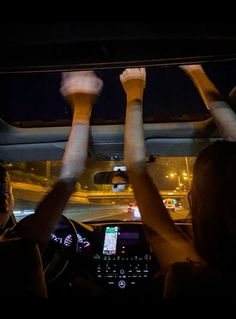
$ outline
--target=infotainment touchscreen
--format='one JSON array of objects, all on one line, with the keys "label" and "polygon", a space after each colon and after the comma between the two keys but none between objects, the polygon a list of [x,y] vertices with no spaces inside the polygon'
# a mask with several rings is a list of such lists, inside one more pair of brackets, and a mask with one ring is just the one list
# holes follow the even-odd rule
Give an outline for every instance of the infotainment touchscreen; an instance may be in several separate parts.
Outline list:
[{"label": "infotainment touchscreen", "polygon": [[110,225],[105,227],[104,232],[104,238],[103,245],[102,249],[103,255],[114,255],[122,257],[134,256],[138,256],[149,251],[149,246],[146,241],[144,235],[143,231],[137,225],[133,225]]},{"label": "infotainment touchscreen", "polygon": [[112,227],[106,227],[105,232],[105,236],[103,250],[103,254],[106,255],[116,255],[117,243],[118,227],[116,226]]}]

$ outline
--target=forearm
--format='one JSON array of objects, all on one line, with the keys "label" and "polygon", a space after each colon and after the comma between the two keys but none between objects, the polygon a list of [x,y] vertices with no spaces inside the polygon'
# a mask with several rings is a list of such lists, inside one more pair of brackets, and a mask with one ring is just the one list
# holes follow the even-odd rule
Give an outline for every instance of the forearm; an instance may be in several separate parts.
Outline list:
[{"label": "forearm", "polygon": [[87,94],[75,94],[74,96],[70,96],[70,103],[73,110],[73,117],[72,126],[68,141],[66,145],[65,151],[63,159],[61,173],[58,181],[54,186],[52,190],[44,199],[37,208],[35,214],[35,225],[39,225],[42,224],[43,233],[36,235],[36,232],[34,235],[39,242],[41,237],[43,240],[48,239],[55,226],[56,222],[61,215],[69,198],[71,195],[78,179],[82,174],[84,170],[87,157],[87,149],[89,134],[89,124],[92,107],[92,103],[95,97]]},{"label": "forearm", "polygon": [[210,112],[219,131],[221,136],[226,140],[231,141],[236,141],[236,115],[235,113],[227,103],[223,101],[215,101],[210,104]]},{"label": "forearm", "polygon": [[212,82],[208,77],[202,68],[198,68],[200,69],[196,69],[188,71],[187,70],[187,74],[192,80],[203,100],[205,104],[209,111],[210,111],[211,103],[217,101],[221,101],[224,99],[223,98],[218,90]]},{"label": "forearm", "polygon": [[133,186],[135,197],[138,203],[138,205],[142,214],[142,218],[143,222],[157,233],[163,232],[168,233],[174,230],[175,227],[162,201],[162,199],[156,186],[147,172],[145,158],[145,148],[142,118],[142,104],[140,100],[135,100],[127,103],[126,113],[125,136],[125,163],[127,167],[127,171],[130,181]]},{"label": "forearm", "polygon": [[23,223],[16,226],[16,233],[14,227],[7,235],[7,237],[21,236],[32,241],[36,243],[43,243],[47,242],[50,238],[51,233],[53,232],[71,194],[73,191],[76,183],[76,179],[67,180],[65,181],[59,181],[55,184],[50,192],[46,195],[42,201],[35,210],[35,214],[30,215]]},{"label": "forearm", "polygon": [[142,220],[147,238],[158,261],[163,271],[166,271],[171,264],[180,261],[185,261],[188,259],[198,262],[202,262],[191,243],[187,238],[174,223],[163,203],[162,199],[156,186],[145,168],[141,171],[131,167],[128,171],[129,179],[133,187],[136,200],[142,216]]},{"label": "forearm", "polygon": [[64,180],[73,178],[78,179],[84,171],[87,155],[87,148],[89,136],[89,126],[90,116],[92,108],[92,99],[79,98],[74,100],[71,100],[71,104],[74,110],[73,118],[72,127],[63,158],[62,167],[60,176],[60,180]]},{"label": "forearm", "polygon": [[164,205],[161,197],[157,188],[149,174],[146,169],[141,172],[134,169],[128,171],[130,181],[133,186],[134,194],[138,204],[140,210],[142,215],[142,219],[143,223],[151,229],[157,234],[167,233],[171,234],[175,228],[174,224],[169,214]]},{"label": "forearm", "polygon": [[[17,229],[18,234],[23,234],[24,238],[29,239],[37,243],[42,243],[47,242],[57,223],[73,191],[77,181],[83,172],[87,156],[87,150],[89,131],[89,123],[93,99],[94,97],[87,94],[75,94],[70,97],[70,101],[73,112],[73,117],[72,126],[67,144],[66,145],[61,172],[58,182],[54,185],[52,189],[43,199],[36,209],[35,214],[31,215],[29,219],[21,225],[23,226]],[[14,235],[14,228],[13,230],[13,237]]]},{"label": "forearm", "polygon": [[144,134],[143,130],[142,109],[142,101],[138,99],[136,99],[127,102],[126,112],[125,137],[124,154],[125,162],[128,172],[133,170],[142,172],[146,168],[145,159],[145,153]]},{"label": "forearm", "polygon": [[221,95],[218,90],[205,73],[203,69],[199,68],[200,69],[196,69],[189,71],[188,69],[187,73],[194,83],[211,115],[214,120],[217,127],[222,137],[227,140],[232,141],[236,141],[236,115],[229,105],[224,99]]}]

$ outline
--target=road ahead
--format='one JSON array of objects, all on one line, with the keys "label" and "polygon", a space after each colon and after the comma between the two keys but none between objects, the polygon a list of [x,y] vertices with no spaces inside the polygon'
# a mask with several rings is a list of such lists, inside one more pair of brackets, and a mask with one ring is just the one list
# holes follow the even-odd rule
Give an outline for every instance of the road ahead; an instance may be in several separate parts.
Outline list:
[{"label": "road ahead", "polygon": [[[128,211],[128,205],[121,205],[113,204],[115,205],[91,204],[86,204],[70,203],[66,208],[64,214],[68,217],[72,219],[77,221],[100,220],[131,220],[129,219],[138,220],[131,215]],[[14,212],[17,220],[19,220],[28,215],[34,213],[35,207],[37,203],[30,201],[30,202],[22,200],[17,200],[15,204]],[[186,218],[188,211],[184,209],[173,211],[169,212],[171,216],[174,220],[177,220]]]},{"label": "road ahead", "polygon": [[[138,220],[134,218],[133,214],[128,212],[128,202],[129,204],[131,194],[117,193],[107,196],[107,193],[97,192],[84,192],[80,191],[73,194],[70,199],[70,202],[67,206],[64,213],[68,217],[77,221],[100,220]],[[14,211],[17,221],[28,215],[33,213],[37,204],[41,201],[43,196],[47,193],[48,189],[41,186],[21,183],[13,183],[15,200]],[[168,211],[174,220],[184,220],[189,212],[185,209],[176,209],[176,211]]]}]

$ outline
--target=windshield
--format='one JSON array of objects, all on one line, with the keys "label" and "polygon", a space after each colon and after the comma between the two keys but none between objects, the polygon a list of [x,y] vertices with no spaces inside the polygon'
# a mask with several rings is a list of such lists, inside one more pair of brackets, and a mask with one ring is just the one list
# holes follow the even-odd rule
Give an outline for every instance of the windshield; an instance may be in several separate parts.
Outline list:
[{"label": "windshield", "polygon": [[[129,184],[116,186],[109,184],[94,184],[94,175],[99,172],[106,171],[113,171],[118,166],[124,165],[121,161],[99,161],[90,159],[87,163],[85,171],[77,183],[75,191],[71,197],[64,212],[68,217],[78,221],[117,220],[129,221],[134,220],[141,221],[141,216],[133,194],[132,186]],[[187,197],[191,182],[193,165],[196,157],[158,157],[148,161],[148,169],[163,198],[163,202],[174,220],[183,221],[188,221],[189,209]],[[8,163],[7,167],[9,171],[13,184],[13,191],[15,199],[14,213],[17,221],[29,214],[34,213],[35,208],[42,198],[58,178],[61,166],[61,161],[35,161],[33,162],[28,162]]]}]

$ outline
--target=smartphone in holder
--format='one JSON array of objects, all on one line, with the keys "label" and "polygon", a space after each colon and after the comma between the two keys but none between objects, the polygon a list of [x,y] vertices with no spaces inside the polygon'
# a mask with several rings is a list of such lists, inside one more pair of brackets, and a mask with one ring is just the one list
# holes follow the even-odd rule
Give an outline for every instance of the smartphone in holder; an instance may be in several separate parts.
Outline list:
[{"label": "smartphone in holder", "polygon": [[106,255],[114,255],[116,254],[117,242],[118,230],[118,226],[110,227],[109,226],[105,228],[105,235],[103,249],[103,254]]}]

